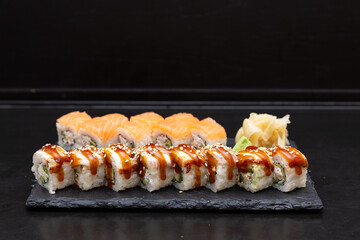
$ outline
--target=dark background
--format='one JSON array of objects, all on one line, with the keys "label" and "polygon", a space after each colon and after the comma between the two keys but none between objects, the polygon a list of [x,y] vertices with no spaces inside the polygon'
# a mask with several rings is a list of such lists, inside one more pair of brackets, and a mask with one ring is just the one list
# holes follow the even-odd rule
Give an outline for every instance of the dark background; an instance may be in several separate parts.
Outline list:
[{"label": "dark background", "polygon": [[197,1],[163,0],[109,1],[20,1],[0,1],[0,61],[1,99],[96,99],[185,100],[189,99],[210,100],[360,100],[359,48],[360,26],[360,1],[305,0],[297,1],[277,1],[201,0]]}]

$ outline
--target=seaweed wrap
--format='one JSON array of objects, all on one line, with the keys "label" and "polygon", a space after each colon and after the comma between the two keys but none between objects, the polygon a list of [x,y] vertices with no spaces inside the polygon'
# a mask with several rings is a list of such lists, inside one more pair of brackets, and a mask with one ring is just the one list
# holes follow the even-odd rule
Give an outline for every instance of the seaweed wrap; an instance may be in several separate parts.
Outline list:
[{"label": "seaweed wrap", "polygon": [[46,144],[39,150],[34,153],[33,158],[33,165],[31,169],[34,174],[37,181],[40,185],[48,190],[50,194],[54,194],[56,189],[61,189],[74,184],[74,173],[71,167],[70,160],[67,153],[64,149],[59,146],[50,144]]}]

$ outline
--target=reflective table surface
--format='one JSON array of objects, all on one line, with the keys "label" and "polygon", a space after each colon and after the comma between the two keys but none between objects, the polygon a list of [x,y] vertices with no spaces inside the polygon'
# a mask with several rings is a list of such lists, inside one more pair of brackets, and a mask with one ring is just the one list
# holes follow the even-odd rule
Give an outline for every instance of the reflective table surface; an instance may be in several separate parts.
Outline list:
[{"label": "reflective table surface", "polygon": [[[0,157],[2,164],[0,171],[0,234],[1,239],[112,239],[300,239],[354,239],[360,235],[360,159],[359,137],[360,133],[360,106],[356,104],[295,104],[291,103],[271,104],[208,102],[105,102],[98,103],[84,102],[2,102],[0,106],[1,135],[2,134]],[[290,113],[289,137],[295,141],[300,149],[308,158],[310,174],[324,206],[322,211],[264,211],[260,212],[242,211],[230,212],[208,211],[130,210],[104,210],[82,209],[73,210],[51,209],[30,209],[25,207],[25,202],[30,193],[34,178],[31,171],[33,153],[47,143],[56,143],[56,135],[55,122],[58,117],[73,110],[84,110],[93,116],[115,112],[119,112],[129,116],[148,111],[155,111],[164,116],[183,111],[192,113],[199,118],[211,117],[224,126],[229,137],[234,137],[244,118],[248,117],[251,112],[275,114],[280,117]]]}]

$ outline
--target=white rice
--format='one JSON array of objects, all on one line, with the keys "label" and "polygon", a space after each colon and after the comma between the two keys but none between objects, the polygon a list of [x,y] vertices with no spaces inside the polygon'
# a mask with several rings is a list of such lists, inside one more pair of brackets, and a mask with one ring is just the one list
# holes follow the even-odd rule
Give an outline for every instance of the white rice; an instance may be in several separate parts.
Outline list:
[{"label": "white rice", "polygon": [[78,187],[82,190],[86,191],[91,189],[97,187],[103,186],[105,183],[105,165],[101,163],[98,167],[97,172],[95,175],[92,174],[88,166],[77,166],[73,169],[76,171],[76,183]]},{"label": "white rice", "polygon": [[[173,185],[178,189],[184,191],[188,190],[193,189],[195,188],[196,180],[195,181],[196,168],[198,168],[201,172],[200,182],[200,186],[205,186],[207,182],[207,168],[203,165],[199,168],[199,167],[195,165],[191,165],[191,169],[188,173],[186,167],[181,167],[182,180],[180,183],[175,181]],[[175,172],[175,178],[179,180],[180,175]]]}]

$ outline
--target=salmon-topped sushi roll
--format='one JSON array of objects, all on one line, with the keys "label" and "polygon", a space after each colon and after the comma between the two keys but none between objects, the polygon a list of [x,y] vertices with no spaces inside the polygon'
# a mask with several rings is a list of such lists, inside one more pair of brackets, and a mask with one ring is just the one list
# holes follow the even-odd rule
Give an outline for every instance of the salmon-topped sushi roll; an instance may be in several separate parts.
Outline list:
[{"label": "salmon-topped sushi roll", "polygon": [[302,188],[306,187],[307,171],[308,166],[308,162],[305,156],[298,150],[294,148],[286,146],[286,147],[277,146],[269,149],[270,154],[271,154],[274,167],[273,180],[274,184],[273,187],[283,192],[288,192],[293,190],[296,188]]},{"label": "salmon-topped sushi roll", "polygon": [[131,117],[130,120],[132,122],[140,122],[148,125],[152,127],[154,125],[164,120],[164,118],[160,115],[156,113],[152,112],[144,112],[146,113],[139,114]]},{"label": "salmon-topped sushi roll", "polygon": [[105,155],[102,149],[100,149],[90,146],[83,146],[83,147],[69,151],[70,161],[71,159],[71,166],[74,170],[75,174],[75,184],[81,189],[86,191],[96,187],[103,186],[105,183]]},{"label": "salmon-topped sushi roll", "polygon": [[92,119],[86,112],[82,112],[76,111],[67,114],[57,119],[56,125],[58,137],[58,144],[65,149],[68,150],[78,147],[79,147],[76,143],[76,139],[79,138],[79,131],[83,123]]},{"label": "salmon-topped sushi roll", "polygon": [[200,120],[192,115],[193,114],[187,113],[176,113],[178,114],[174,114],[166,118],[165,120],[176,120],[188,123],[189,124],[197,124],[199,121]]},{"label": "salmon-topped sushi roll", "polygon": [[225,129],[219,124],[214,120],[212,118],[208,117],[209,118],[204,119],[198,123],[193,126],[192,131],[191,145],[198,149],[199,149],[204,146],[209,145],[213,145],[219,143],[225,145],[226,145],[227,141],[227,137]]},{"label": "salmon-topped sushi roll", "polygon": [[131,149],[121,144],[114,144],[104,149],[106,157],[106,185],[115,191],[120,191],[137,186],[139,182],[139,177],[137,173],[138,165],[138,159]]},{"label": "salmon-topped sushi roll", "polygon": [[115,133],[112,137],[108,139],[107,144],[108,145],[119,143],[124,145],[130,148],[134,148],[146,145],[147,144],[152,142],[151,135],[152,130],[150,126],[144,123],[140,122],[135,122],[130,121],[126,122],[122,125],[116,128]]},{"label": "salmon-topped sushi roll", "polygon": [[120,126],[127,122],[128,120],[129,119],[125,116],[121,114],[117,113],[111,113],[113,114],[109,114],[102,116],[102,118],[108,121],[111,121],[114,125],[119,126]]},{"label": "salmon-topped sushi roll", "polygon": [[175,175],[170,153],[167,149],[161,146],[152,143],[145,146],[137,148],[135,151],[139,160],[138,174],[140,178],[140,182],[139,185],[150,192],[154,191],[172,184],[172,181]]},{"label": "salmon-topped sushi roll", "polygon": [[34,174],[37,181],[40,185],[48,190],[50,194],[54,194],[56,189],[61,189],[74,184],[74,172],[71,167],[70,160],[67,153],[64,149],[59,146],[50,144],[47,144],[33,154],[33,165],[31,169]]},{"label": "salmon-topped sushi roll", "polygon": [[96,147],[105,147],[107,146],[107,142],[116,135],[116,131],[118,127],[117,123],[112,121],[110,121],[101,117],[96,117],[91,120],[86,122],[82,124],[82,126],[79,131],[79,136],[76,141],[79,146],[84,146],[88,145]]},{"label": "salmon-topped sushi roll", "polygon": [[206,185],[207,181],[207,169],[205,165],[205,158],[200,154],[198,154],[198,150],[189,145],[183,144],[176,146],[169,149],[171,153],[172,160],[175,165],[175,176],[173,182],[175,187],[181,190],[187,190],[200,187]]},{"label": "salmon-topped sushi roll", "polygon": [[237,161],[236,165],[239,170],[239,174],[238,185],[253,193],[266,188],[273,185],[273,173],[274,167],[271,161],[271,157],[267,153],[266,149],[260,148],[254,146],[250,146],[245,149],[236,153],[237,157]]},{"label": "salmon-topped sushi roll", "polygon": [[206,146],[200,149],[200,154],[202,154],[206,160],[206,164],[208,171],[208,181],[206,187],[215,192],[234,186],[238,177],[238,170],[236,166],[236,162],[237,158],[235,154],[232,149],[220,144],[210,146]]},{"label": "salmon-topped sushi roll", "polygon": [[155,125],[152,130],[152,141],[157,144],[164,147],[178,146],[180,144],[190,144],[191,140],[191,127],[192,125],[187,122],[177,120],[169,119],[165,119],[165,120]]}]

